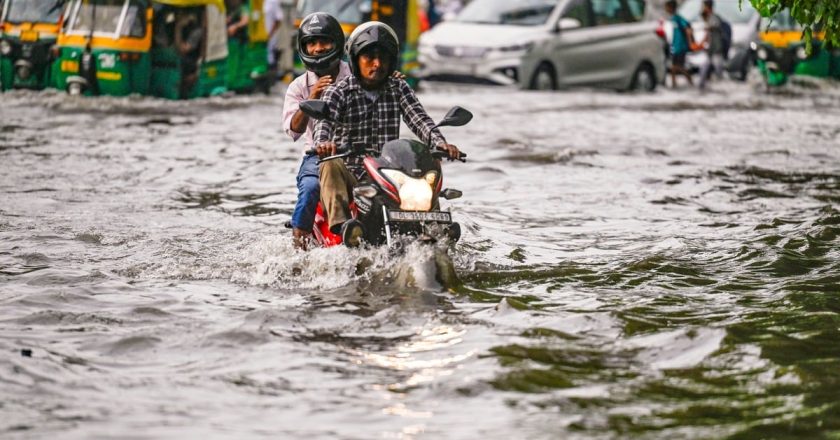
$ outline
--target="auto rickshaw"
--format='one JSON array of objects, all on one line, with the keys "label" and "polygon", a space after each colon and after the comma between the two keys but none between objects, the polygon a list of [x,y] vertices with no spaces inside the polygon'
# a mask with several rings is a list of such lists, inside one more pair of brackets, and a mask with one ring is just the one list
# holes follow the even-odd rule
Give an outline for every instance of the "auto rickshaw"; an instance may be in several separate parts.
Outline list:
[{"label": "auto rickshaw", "polygon": [[0,7],[0,56],[0,89],[7,90],[15,88],[41,89],[51,86],[54,78],[52,69],[54,57],[53,49],[60,29],[64,0],[6,0]]},{"label": "auto rickshaw", "polygon": [[[402,63],[399,70],[407,76],[407,80],[413,88],[420,81],[415,75],[419,69],[418,54],[418,42],[421,31],[420,14],[417,0],[348,0],[344,1],[322,0],[299,0],[298,5],[299,18],[314,12],[325,12],[336,17],[341,24],[347,36],[360,24],[370,20],[386,23],[394,29],[399,39],[402,51]],[[303,73],[306,69],[297,57],[295,63],[295,69],[297,74]],[[294,23],[299,28],[301,18]]]},{"label": "auto rickshaw", "polygon": [[824,40],[824,33],[816,29],[813,33],[812,45],[813,49],[811,53],[807,53],[806,42],[802,40],[803,28],[791,16],[787,9],[766,20],[761,25],[758,42],[754,43],[758,67],[763,76],[768,87],[774,87],[786,84],[792,75],[803,75],[824,78],[840,79],[840,52]]},{"label": "auto rickshaw", "polygon": [[268,70],[267,48],[268,34],[265,28],[265,22],[263,14],[263,0],[226,0],[228,7],[228,25],[239,21],[240,17],[247,17],[247,27],[233,35],[228,34],[228,56],[227,83],[230,90],[241,92],[249,92],[257,89],[267,94],[271,85]]},{"label": "auto rickshaw", "polygon": [[71,0],[66,13],[65,24],[58,39],[58,62],[57,87],[72,94],[125,96],[131,94],[147,95],[175,99],[217,95],[226,92],[226,72],[228,51],[224,0]]}]

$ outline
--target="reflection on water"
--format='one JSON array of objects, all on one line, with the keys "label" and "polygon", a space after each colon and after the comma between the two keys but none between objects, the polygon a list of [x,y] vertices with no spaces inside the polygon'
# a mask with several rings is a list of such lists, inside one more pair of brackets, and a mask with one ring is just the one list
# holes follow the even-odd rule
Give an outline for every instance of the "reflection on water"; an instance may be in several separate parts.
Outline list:
[{"label": "reflection on water", "polygon": [[136,98],[79,99],[52,92],[4,94],[0,130],[0,302],[0,400],[4,401],[0,432],[11,437],[42,437],[57,432],[84,439],[101,435],[161,437],[219,435],[249,438],[828,438],[840,435],[840,296],[840,219],[839,90],[833,86],[791,87],[773,95],[757,92],[751,85],[717,84],[711,93],[671,92],[643,95],[583,91],[549,94],[431,84],[419,95],[435,118],[457,103],[477,114],[470,126],[445,130],[448,139],[470,154],[468,164],[444,164],[446,185],[465,192],[449,206],[466,233],[454,250],[410,246],[398,254],[384,249],[294,249],[284,224],[293,209],[301,147],[286,139],[279,125],[281,97],[233,97],[181,102]]}]

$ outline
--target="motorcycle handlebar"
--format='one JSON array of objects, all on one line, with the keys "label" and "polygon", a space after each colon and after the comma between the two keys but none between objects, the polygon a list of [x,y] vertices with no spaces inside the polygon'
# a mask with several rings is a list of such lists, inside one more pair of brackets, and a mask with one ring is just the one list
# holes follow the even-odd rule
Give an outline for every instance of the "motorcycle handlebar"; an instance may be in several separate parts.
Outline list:
[{"label": "motorcycle handlebar", "polygon": [[[339,155],[344,154],[350,152],[351,148],[350,144],[345,143],[337,147],[336,151],[336,155]],[[306,156],[307,155],[315,155],[317,154],[317,150],[316,148],[312,148],[310,149],[305,151]]]},{"label": "motorcycle handlebar", "polygon": [[[348,156],[353,153],[353,147],[349,144],[345,143],[336,148],[336,155],[320,159],[319,163],[331,159]],[[449,159],[449,156],[447,152],[440,150],[432,152],[433,157],[439,160],[444,159]],[[357,149],[356,154],[367,154],[373,150],[368,149]],[[312,148],[305,152],[306,155],[316,155],[318,149]],[[458,159],[462,162],[466,162],[467,153],[461,152]],[[456,160],[455,158],[450,160]]]}]

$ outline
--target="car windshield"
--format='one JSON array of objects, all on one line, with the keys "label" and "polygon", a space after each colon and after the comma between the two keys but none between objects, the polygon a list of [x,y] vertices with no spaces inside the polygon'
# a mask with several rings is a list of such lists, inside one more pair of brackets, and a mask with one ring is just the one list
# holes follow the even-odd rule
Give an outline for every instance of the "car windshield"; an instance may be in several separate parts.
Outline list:
[{"label": "car windshield", "polygon": [[466,23],[499,24],[526,26],[544,25],[558,2],[554,0],[528,0],[506,1],[502,2],[497,0],[474,0],[460,12],[455,21]]},{"label": "car windshield", "polygon": [[126,0],[99,0],[90,2],[84,1],[77,2],[78,7],[74,9],[74,13],[68,29],[72,32],[91,32],[91,30],[102,33],[116,33],[121,20],[124,7],[127,2]]},{"label": "car windshield", "polygon": [[761,31],[800,31],[804,28],[792,18],[788,10],[783,10],[785,11],[776,14],[770,18],[762,18],[762,22],[760,28]]},{"label": "car windshield", "polygon": [[8,12],[5,21],[16,23],[30,22],[49,23],[58,23],[63,8],[61,0],[8,0]]},{"label": "car windshield", "polygon": [[[748,23],[757,12],[748,0],[741,2],[734,0],[720,0],[714,2],[714,12],[722,18],[732,24],[742,23]],[[679,14],[684,18],[690,22],[701,21],[702,0],[688,0],[679,8]]]},{"label": "car windshield", "polygon": [[298,9],[302,18],[314,12],[324,12],[333,16],[341,23],[352,24],[360,24],[363,20],[363,12],[371,10],[371,0],[304,0],[299,3]]}]

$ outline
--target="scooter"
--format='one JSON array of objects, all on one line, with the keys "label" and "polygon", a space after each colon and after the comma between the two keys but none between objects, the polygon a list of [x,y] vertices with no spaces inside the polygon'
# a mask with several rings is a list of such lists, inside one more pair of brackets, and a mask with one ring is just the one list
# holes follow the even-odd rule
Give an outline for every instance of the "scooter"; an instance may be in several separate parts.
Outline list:
[{"label": "scooter", "polygon": [[[357,246],[360,238],[374,246],[386,245],[392,247],[401,245],[400,237],[412,237],[424,243],[435,243],[442,240],[459,241],[461,234],[460,225],[452,220],[451,212],[440,210],[438,199],[452,200],[462,196],[462,192],[454,189],[442,189],[443,182],[440,161],[449,155],[444,151],[432,151],[429,144],[407,139],[398,139],[386,143],[380,151],[359,144],[347,143],[339,147],[336,155],[320,159],[318,163],[348,158],[347,167],[359,182],[353,189],[353,199],[350,204],[352,228],[345,225],[344,231],[358,231],[351,236],[343,237],[330,230],[325,210],[320,201],[317,208],[313,233],[316,242],[325,247],[340,245]],[[465,109],[457,106],[451,109],[435,127],[466,125],[474,116]],[[317,99],[301,102],[300,109],[307,115],[315,119],[330,120],[327,104]],[[465,163],[466,154],[462,153],[460,160]],[[315,154],[313,149],[307,154]]]}]

